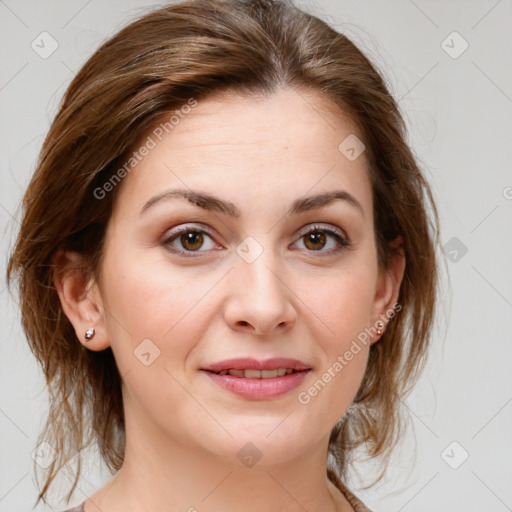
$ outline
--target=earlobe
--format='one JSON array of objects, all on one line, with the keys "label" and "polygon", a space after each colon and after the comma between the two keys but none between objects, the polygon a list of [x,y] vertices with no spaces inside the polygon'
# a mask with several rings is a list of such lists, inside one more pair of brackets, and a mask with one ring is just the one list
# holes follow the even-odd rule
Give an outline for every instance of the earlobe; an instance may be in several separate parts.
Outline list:
[{"label": "earlobe", "polygon": [[376,336],[372,343],[377,342],[385,331],[392,314],[395,311],[405,270],[406,261],[402,235],[398,237],[390,243],[390,257],[391,261],[390,268],[385,271],[383,270],[379,275],[372,314],[372,319],[376,326]]},{"label": "earlobe", "polygon": [[72,324],[78,339],[86,348],[95,351],[103,350],[110,345],[105,326],[103,309],[98,288],[85,263],[82,255],[78,252],[59,248],[52,257],[52,262],[54,266],[53,277],[55,287],[59,296],[63,312]]}]

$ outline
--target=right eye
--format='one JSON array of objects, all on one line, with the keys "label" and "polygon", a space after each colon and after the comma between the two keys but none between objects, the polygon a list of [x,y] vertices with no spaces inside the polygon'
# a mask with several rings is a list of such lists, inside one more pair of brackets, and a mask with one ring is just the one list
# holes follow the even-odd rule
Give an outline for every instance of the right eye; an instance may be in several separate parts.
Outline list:
[{"label": "right eye", "polygon": [[[206,230],[191,226],[184,226],[166,236],[162,243],[164,245],[172,252],[186,256],[191,253],[204,252],[217,247],[211,235]],[[206,243],[206,249],[204,247]],[[204,250],[199,249],[204,248]]]}]

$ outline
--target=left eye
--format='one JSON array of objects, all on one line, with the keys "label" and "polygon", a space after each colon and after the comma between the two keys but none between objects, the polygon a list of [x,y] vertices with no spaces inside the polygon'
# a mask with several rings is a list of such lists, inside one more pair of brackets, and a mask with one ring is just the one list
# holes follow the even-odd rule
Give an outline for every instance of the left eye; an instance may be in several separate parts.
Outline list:
[{"label": "left eye", "polygon": [[[340,233],[331,229],[317,226],[314,226],[307,231],[303,232],[299,241],[303,241],[306,250],[309,250],[315,252],[330,252],[332,253],[337,252],[350,245],[348,240]],[[331,239],[331,243],[329,243],[329,238]]]}]

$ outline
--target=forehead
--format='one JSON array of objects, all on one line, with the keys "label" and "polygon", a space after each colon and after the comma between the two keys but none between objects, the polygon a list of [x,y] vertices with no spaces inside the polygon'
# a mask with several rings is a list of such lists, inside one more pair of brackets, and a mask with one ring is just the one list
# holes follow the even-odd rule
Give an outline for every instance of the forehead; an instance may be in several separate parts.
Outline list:
[{"label": "forehead", "polygon": [[[337,150],[338,140],[350,132],[355,132],[354,127],[349,117],[323,94],[315,90],[299,90],[286,87],[266,96],[256,94],[249,96],[237,94],[229,91],[216,94],[200,101],[197,105],[178,117],[174,116],[172,128],[167,122],[171,116],[164,116],[161,122],[147,132],[147,136],[157,130],[163,136],[172,134],[176,147],[185,144],[190,147],[202,144],[228,149],[235,145],[250,150],[262,149],[260,145],[265,145],[265,151],[284,149],[282,145],[294,150],[294,154],[306,154],[311,158],[310,146],[323,144],[326,149]],[[311,144],[303,145],[306,138],[311,139]]]},{"label": "forehead", "polygon": [[194,107],[181,109],[181,115],[166,115],[143,135],[132,151],[137,152],[146,145],[147,149],[124,179],[118,200],[121,204],[115,207],[140,207],[152,195],[175,186],[197,189],[223,196],[238,204],[250,195],[260,200],[260,205],[272,198],[288,202],[309,192],[320,192],[343,186],[371,209],[371,191],[364,154],[354,160],[348,159],[339,147],[347,138],[358,135],[350,118],[320,92],[286,88],[265,97],[235,95],[229,92],[215,95],[197,102]]}]

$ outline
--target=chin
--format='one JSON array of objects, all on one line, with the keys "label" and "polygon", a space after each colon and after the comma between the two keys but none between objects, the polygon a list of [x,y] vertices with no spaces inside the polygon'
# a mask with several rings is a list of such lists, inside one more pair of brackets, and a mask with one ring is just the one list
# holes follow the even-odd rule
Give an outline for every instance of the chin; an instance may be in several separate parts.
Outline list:
[{"label": "chin", "polygon": [[[282,420],[286,417],[286,413],[279,418],[269,418],[255,422],[253,417],[243,421],[222,423],[233,438],[219,428],[215,440],[211,439],[205,447],[216,455],[226,459],[231,463],[244,464],[251,468],[251,456],[253,462],[257,459],[256,464],[266,466],[284,463],[292,460],[309,449],[316,439],[311,429],[300,428],[298,424],[292,425],[286,423],[294,417],[293,412],[288,419]],[[249,462],[245,463],[247,457]]]}]

